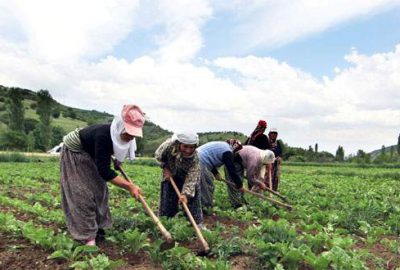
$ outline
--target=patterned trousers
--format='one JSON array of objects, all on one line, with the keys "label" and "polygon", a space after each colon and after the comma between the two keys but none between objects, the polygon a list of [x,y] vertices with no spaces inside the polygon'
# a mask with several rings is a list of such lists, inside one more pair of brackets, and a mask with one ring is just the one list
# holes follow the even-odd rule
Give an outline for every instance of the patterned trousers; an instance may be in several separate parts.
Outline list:
[{"label": "patterned trousers", "polygon": [[[162,181],[161,184],[160,202],[159,213],[160,216],[174,217],[178,213],[179,209],[179,199],[170,181]],[[203,215],[201,205],[200,185],[198,183],[195,190],[195,195],[192,199],[188,197],[188,207],[196,223],[199,224],[203,222]],[[174,177],[175,183],[181,192],[184,184],[184,180],[178,177]]]},{"label": "patterned trousers", "polygon": [[[227,185],[227,188],[229,199],[231,203],[234,208],[237,208],[241,206],[245,203],[246,203],[243,194],[235,188],[230,185]],[[243,182],[244,176],[244,168],[241,163],[237,162],[234,162],[236,171],[237,173],[240,177]],[[225,175],[226,179],[227,180],[232,183],[234,183],[229,174],[226,168],[224,168]],[[250,183],[247,184],[250,185]]]}]

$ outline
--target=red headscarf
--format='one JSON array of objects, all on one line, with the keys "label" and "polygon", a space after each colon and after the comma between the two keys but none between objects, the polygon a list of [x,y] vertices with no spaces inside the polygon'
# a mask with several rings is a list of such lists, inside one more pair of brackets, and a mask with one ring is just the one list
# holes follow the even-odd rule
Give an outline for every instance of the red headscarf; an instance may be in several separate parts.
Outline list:
[{"label": "red headscarf", "polygon": [[257,137],[265,132],[265,130],[267,127],[267,122],[263,120],[259,120],[257,127],[255,129],[250,136],[247,141],[247,144],[251,144],[256,138]]}]

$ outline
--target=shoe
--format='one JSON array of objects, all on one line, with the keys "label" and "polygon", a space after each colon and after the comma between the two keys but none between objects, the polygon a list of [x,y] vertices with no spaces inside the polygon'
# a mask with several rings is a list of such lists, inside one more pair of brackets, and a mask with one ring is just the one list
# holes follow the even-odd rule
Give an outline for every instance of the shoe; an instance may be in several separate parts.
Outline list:
[{"label": "shoe", "polygon": [[90,239],[92,240],[87,240],[85,244],[87,246],[96,246],[96,240],[94,239]]}]

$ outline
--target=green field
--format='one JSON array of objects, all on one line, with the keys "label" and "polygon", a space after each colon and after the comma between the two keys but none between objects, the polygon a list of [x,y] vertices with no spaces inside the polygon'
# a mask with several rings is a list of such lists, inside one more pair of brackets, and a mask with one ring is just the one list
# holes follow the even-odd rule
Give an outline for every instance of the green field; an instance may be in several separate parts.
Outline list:
[{"label": "green field", "polygon": [[[114,221],[113,229],[107,231],[107,241],[100,245],[99,250],[85,250],[72,240],[66,232],[63,214],[60,208],[59,169],[57,162],[26,163],[0,163],[0,269],[11,269],[17,264],[23,269],[66,269],[70,267],[78,269],[210,269],[400,269],[400,170],[395,168],[366,168],[334,166],[299,166],[283,165],[282,174],[281,193],[287,196],[294,208],[291,212],[271,206],[269,202],[246,195],[247,205],[238,211],[231,209],[224,184],[216,182],[215,205],[213,215],[205,217],[205,222],[210,231],[204,233],[212,252],[208,257],[200,257],[195,254],[201,247],[190,225],[182,215],[172,219],[161,219],[176,241],[176,247],[167,251],[160,251],[161,238],[157,229],[145,214],[140,204],[129,197],[125,191],[110,186],[111,204]],[[149,204],[156,210],[158,206],[160,168],[143,164],[125,164],[126,173],[140,185]]]}]

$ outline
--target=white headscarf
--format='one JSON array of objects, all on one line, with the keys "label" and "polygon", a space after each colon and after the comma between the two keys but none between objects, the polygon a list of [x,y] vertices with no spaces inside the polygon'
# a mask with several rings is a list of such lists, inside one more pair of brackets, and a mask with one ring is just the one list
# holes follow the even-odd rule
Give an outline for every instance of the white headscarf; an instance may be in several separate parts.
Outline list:
[{"label": "white headscarf", "polygon": [[185,132],[183,133],[177,133],[173,134],[172,139],[174,141],[179,141],[180,143],[187,144],[198,145],[199,143],[199,138],[197,134],[195,133]]},{"label": "white headscarf", "polygon": [[275,157],[274,152],[273,152],[269,150],[262,150],[260,151],[261,163],[262,163],[260,166],[260,173],[259,173],[261,178],[263,178],[265,177],[266,169],[266,164],[270,164],[274,162],[275,161]]},{"label": "white headscarf", "polygon": [[263,150],[260,152],[261,160],[262,164],[271,164],[275,161],[275,157],[274,152],[273,152],[270,150]]},{"label": "white headscarf", "polygon": [[125,158],[127,158],[131,160],[135,159],[135,154],[136,148],[137,148],[135,139],[132,140],[128,142],[122,140],[120,136],[123,132],[124,130],[124,126],[122,118],[119,116],[117,116],[113,119],[110,130],[113,147],[114,156],[118,161],[123,162]]}]

